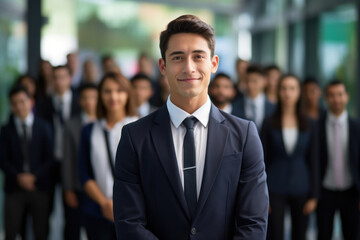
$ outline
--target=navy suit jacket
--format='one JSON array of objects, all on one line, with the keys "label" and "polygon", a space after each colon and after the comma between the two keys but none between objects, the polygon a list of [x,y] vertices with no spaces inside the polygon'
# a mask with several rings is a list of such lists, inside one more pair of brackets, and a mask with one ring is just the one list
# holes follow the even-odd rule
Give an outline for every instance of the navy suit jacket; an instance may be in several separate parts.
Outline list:
[{"label": "navy suit jacket", "polygon": [[255,240],[265,239],[267,226],[268,208],[268,195],[262,146],[255,125],[249,121],[243,120],[221,111],[212,104],[209,120],[206,156],[202,184],[195,217],[191,220],[179,175],[176,157],[173,144],[170,119],[166,104],[161,109],[134,123],[124,126],[116,156],[114,190],[114,208],[115,226],[118,239],[144,240],[149,239],[162,239],[181,240],[185,239],[214,240],[238,239]]},{"label": "navy suit jacket", "polygon": [[[48,191],[50,187],[49,182],[53,164],[53,139],[49,124],[39,118],[35,117],[33,123],[29,154],[30,168],[30,172],[36,176],[36,187],[42,191]],[[11,118],[8,124],[2,127],[0,138],[0,157],[1,161],[0,165],[4,172],[5,176],[5,192],[9,193],[14,192],[20,189],[17,183],[17,175],[24,172],[23,169],[24,161],[23,152],[21,146],[21,138],[18,134],[14,121],[14,118]]]},{"label": "navy suit jacket", "polygon": [[[350,169],[353,177],[354,183],[360,197],[360,137],[360,133],[359,124],[355,119],[350,118],[348,119],[349,133],[348,148]],[[319,139],[320,161],[320,176],[321,184],[324,180],[328,163],[328,154],[327,137],[326,126],[327,112],[319,120]]]},{"label": "navy suit jacket", "polygon": [[[235,99],[232,104],[232,114],[237,117],[246,119],[245,106],[245,96],[243,95]],[[276,106],[265,98],[264,111],[264,120],[269,117],[274,113]]]},{"label": "navy suit jacket", "polygon": [[309,198],[318,198],[319,192],[319,174],[317,134],[316,125],[314,121],[309,120],[309,129],[304,131],[299,131],[296,145],[293,152],[289,154],[286,152],[282,133],[282,129],[275,128],[271,122],[271,118],[265,120],[261,132],[261,138],[263,143],[269,190],[270,194],[274,193],[293,196],[300,195],[308,195]]}]

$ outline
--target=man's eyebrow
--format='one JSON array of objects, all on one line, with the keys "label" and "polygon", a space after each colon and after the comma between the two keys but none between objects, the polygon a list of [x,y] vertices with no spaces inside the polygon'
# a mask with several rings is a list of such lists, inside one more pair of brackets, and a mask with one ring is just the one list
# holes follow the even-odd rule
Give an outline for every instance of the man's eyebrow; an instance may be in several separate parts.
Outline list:
[{"label": "man's eyebrow", "polygon": [[184,54],[184,52],[180,51],[175,51],[171,53],[168,55],[170,56],[182,54]]},{"label": "man's eyebrow", "polygon": [[206,53],[206,51],[202,50],[195,50],[191,53]]}]

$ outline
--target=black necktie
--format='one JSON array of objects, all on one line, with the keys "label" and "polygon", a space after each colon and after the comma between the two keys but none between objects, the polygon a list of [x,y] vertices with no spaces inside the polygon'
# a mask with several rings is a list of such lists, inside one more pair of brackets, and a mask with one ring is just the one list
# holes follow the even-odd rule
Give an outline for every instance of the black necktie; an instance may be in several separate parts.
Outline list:
[{"label": "black necktie", "polygon": [[185,196],[192,218],[196,215],[195,214],[197,203],[197,199],[196,176],[196,158],[195,149],[194,130],[194,126],[197,121],[196,117],[191,117],[186,119],[182,122],[187,130],[184,139],[184,165],[183,169],[184,173],[184,190]]},{"label": "black necktie", "polygon": [[60,100],[58,107],[58,115],[61,126],[63,126],[64,122],[63,110],[64,106],[63,100]]},{"label": "black necktie", "polygon": [[23,167],[24,172],[29,172],[30,168],[29,163],[29,141],[27,131],[27,127],[25,123],[22,123],[23,136],[22,141],[23,154],[24,158]]}]

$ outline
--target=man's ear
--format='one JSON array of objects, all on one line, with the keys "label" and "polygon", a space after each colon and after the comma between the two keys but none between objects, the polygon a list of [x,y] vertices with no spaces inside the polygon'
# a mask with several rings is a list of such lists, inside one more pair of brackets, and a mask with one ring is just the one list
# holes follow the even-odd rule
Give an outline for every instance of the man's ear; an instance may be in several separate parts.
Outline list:
[{"label": "man's ear", "polygon": [[218,69],[219,61],[219,57],[216,55],[214,55],[212,59],[212,66],[211,73],[214,73],[212,74],[216,73],[217,69]]},{"label": "man's ear", "polygon": [[163,58],[159,58],[158,63],[160,71],[162,74],[163,75],[165,76],[166,74],[166,64],[164,59]]}]

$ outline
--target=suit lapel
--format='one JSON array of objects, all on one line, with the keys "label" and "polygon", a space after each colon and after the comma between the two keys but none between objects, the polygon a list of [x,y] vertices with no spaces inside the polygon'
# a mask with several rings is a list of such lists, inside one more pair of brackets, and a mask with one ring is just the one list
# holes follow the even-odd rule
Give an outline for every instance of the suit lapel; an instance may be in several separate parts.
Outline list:
[{"label": "suit lapel", "polygon": [[195,220],[199,215],[201,211],[204,206],[207,199],[214,183],[220,167],[221,165],[223,154],[227,140],[229,128],[225,126],[222,123],[225,119],[214,105],[212,105],[209,119],[208,130],[208,137],[207,142],[205,164],[202,183],[200,193]]},{"label": "suit lapel", "polygon": [[151,134],[154,146],[159,159],[164,169],[175,194],[177,197],[189,220],[190,219],[190,215],[185,198],[183,189],[179,175],[179,169],[178,171],[177,161],[173,144],[169,113],[165,104],[160,110],[159,110],[154,118],[154,124],[151,130]]}]

